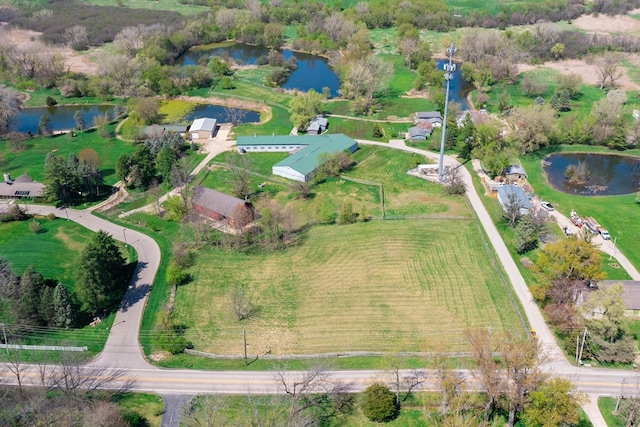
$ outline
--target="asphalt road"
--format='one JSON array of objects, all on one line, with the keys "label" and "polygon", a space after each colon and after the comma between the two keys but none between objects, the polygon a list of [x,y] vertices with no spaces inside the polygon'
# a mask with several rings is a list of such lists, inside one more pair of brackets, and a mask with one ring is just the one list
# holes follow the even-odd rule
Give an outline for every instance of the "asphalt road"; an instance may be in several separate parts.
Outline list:
[{"label": "asphalt road", "polygon": [[[88,212],[42,206],[28,205],[29,213],[47,214],[52,212],[62,218],[68,218],[92,230],[105,230],[115,238],[133,246],[138,253],[139,265],[117,314],[108,340],[102,353],[87,365],[88,372],[95,367],[108,367],[124,371],[124,379],[134,380],[132,389],[138,391],[148,391],[172,396],[185,394],[190,395],[202,393],[237,394],[258,394],[282,392],[274,378],[274,373],[267,371],[207,371],[162,369],[152,366],[146,361],[138,341],[138,334],[144,306],[160,262],[160,249],[153,239],[131,229],[126,229],[94,216]],[[475,212],[504,267],[532,328],[536,330],[538,338],[548,358],[543,368],[548,372],[574,380],[580,391],[594,395],[636,394],[640,376],[635,372],[572,366],[565,358],[534,301],[523,278],[472,184],[471,175],[466,168],[461,168],[469,200]],[[386,379],[384,371],[332,371],[332,377],[351,384],[353,391],[360,391],[376,380]],[[389,144],[366,141],[358,141],[363,144],[377,145],[399,149],[424,155],[435,160],[439,157],[434,153],[405,146],[404,141],[393,141]],[[595,427],[606,426],[593,401],[584,406]],[[16,380],[4,369],[0,374],[7,383]],[[473,389],[475,384],[468,371],[460,371],[468,377],[467,384]],[[444,164],[458,166],[457,160],[447,157]],[[289,371],[288,378],[295,380],[302,373]],[[424,389],[434,389],[434,382],[425,383]],[[38,374],[34,371],[27,376],[35,380]]]}]

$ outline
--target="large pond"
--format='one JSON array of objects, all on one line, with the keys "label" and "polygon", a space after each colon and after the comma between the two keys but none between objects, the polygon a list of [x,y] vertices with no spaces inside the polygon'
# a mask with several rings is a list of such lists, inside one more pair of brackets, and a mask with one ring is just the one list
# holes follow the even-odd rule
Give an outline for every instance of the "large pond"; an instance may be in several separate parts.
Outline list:
[{"label": "large pond", "polygon": [[[340,85],[340,79],[334,70],[330,67],[326,58],[292,51],[286,49],[281,52],[286,59],[296,57],[297,67],[280,87],[287,89],[295,89],[306,91],[313,89],[321,93],[324,87],[329,87],[332,97],[337,96]],[[262,47],[239,44],[207,49],[197,49],[188,51],[178,59],[177,63],[183,65],[195,65],[204,58],[219,56],[230,55],[236,63],[243,65],[254,65],[259,57],[268,55],[269,49]]]},{"label": "large pond", "polygon": [[[461,63],[456,63],[457,69],[452,80],[450,82],[450,86],[449,101],[454,101],[461,104],[463,110],[469,109],[469,104],[467,98],[467,94],[474,88],[470,83],[466,82],[462,76],[461,67]],[[439,70],[443,72],[443,65],[449,61],[440,58],[437,62]]]},{"label": "large pond", "polygon": [[[544,161],[543,166],[549,182],[555,188],[566,193],[585,195],[589,196],[602,195],[620,195],[634,193],[640,190],[640,158],[620,155],[591,153],[559,153],[547,156]],[[582,184],[571,184],[564,174],[570,165],[578,166],[580,162],[584,162],[586,169],[589,173],[587,182]]]},{"label": "large pond", "polygon": [[58,131],[74,129],[76,126],[74,116],[77,111],[81,111],[87,128],[93,125],[93,119],[97,116],[107,114],[113,115],[113,105],[72,105],[65,106],[30,108],[23,109],[17,116],[17,132],[37,134],[38,130],[38,124],[42,115],[46,113],[50,119],[50,123],[52,131]]},{"label": "large pond", "polygon": [[[198,104],[196,108],[191,112],[183,117],[182,122],[191,122],[195,119],[204,117],[217,119],[218,123],[227,123],[231,122],[231,119],[223,106],[207,104]],[[252,123],[260,121],[260,115],[257,111],[237,109],[241,111],[240,116],[240,122],[245,123]]]}]

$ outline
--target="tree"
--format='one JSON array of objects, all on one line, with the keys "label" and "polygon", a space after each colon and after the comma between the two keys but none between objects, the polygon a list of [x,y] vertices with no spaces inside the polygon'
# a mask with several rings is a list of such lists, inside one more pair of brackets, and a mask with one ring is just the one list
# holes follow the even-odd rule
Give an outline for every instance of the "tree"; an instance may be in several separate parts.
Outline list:
[{"label": "tree", "polygon": [[493,177],[500,175],[511,162],[513,158],[518,154],[513,142],[504,138],[500,129],[495,123],[484,123],[477,126],[476,135],[472,152],[473,157],[480,159],[485,170]]},{"label": "tree", "polygon": [[232,289],[231,300],[233,311],[238,321],[241,322],[244,320],[250,319],[256,315],[259,311],[259,307],[252,302],[250,297],[247,293],[246,288],[241,286],[237,286]]},{"label": "tree", "polygon": [[484,409],[483,419],[487,422],[496,408],[499,399],[502,394],[503,385],[503,377],[500,369],[500,365],[494,357],[494,353],[497,348],[497,344],[493,342],[491,333],[479,328],[478,330],[467,330],[466,335],[471,347],[471,355],[477,366],[477,369],[472,370],[472,374],[479,382],[484,390],[487,400]]},{"label": "tree", "polygon": [[551,49],[551,53],[556,60],[562,58],[564,54],[565,50],[565,45],[561,43],[556,43]]},{"label": "tree", "polygon": [[339,224],[351,224],[357,222],[357,213],[353,212],[353,207],[351,202],[349,199],[345,199],[342,206],[339,217]]},{"label": "tree", "polygon": [[571,110],[570,96],[568,90],[557,90],[554,94],[550,102],[551,105],[554,110],[559,111],[565,112]]},{"label": "tree", "polygon": [[461,195],[465,193],[466,187],[462,176],[460,173],[459,167],[446,166],[444,173],[444,185],[445,193],[451,195]]},{"label": "tree", "polygon": [[114,240],[109,234],[101,230],[94,234],[83,250],[77,263],[75,272],[76,286],[76,293],[84,309],[90,310],[95,315],[100,315],[116,306],[119,302],[127,286],[126,269],[126,262]]},{"label": "tree", "polygon": [[43,318],[43,314],[41,310],[41,303],[45,287],[45,282],[44,277],[33,269],[33,267],[29,267],[24,273],[21,278],[17,294],[17,298],[15,302],[12,306],[16,319],[20,324],[32,326],[39,326],[47,324]]},{"label": "tree", "polygon": [[128,160],[128,168],[121,164],[121,160],[119,158],[116,167],[121,167],[120,171],[122,174],[128,169],[129,172],[127,177],[129,185],[134,188],[147,189],[156,176],[157,172],[155,164],[155,160],[149,148],[145,145],[139,145]]},{"label": "tree", "polygon": [[348,99],[356,100],[358,105],[357,112],[366,113],[371,106],[374,98],[376,94],[382,92],[386,87],[393,71],[391,64],[385,61],[380,57],[372,55],[354,62],[347,68],[340,91],[343,96]]},{"label": "tree", "polygon": [[623,298],[624,286],[620,283],[602,288],[590,294],[588,299],[585,302],[582,309],[585,314],[590,315],[587,320],[587,324],[592,333],[598,334],[611,343],[622,337],[625,331],[625,314],[626,306]]},{"label": "tree", "polygon": [[510,114],[508,120],[512,130],[512,138],[519,144],[522,153],[527,153],[532,152],[549,145],[551,137],[555,127],[556,119],[556,113],[550,106],[544,105],[532,105],[528,106],[514,108]]},{"label": "tree", "polygon": [[582,93],[582,89],[583,81],[582,77],[578,74],[574,73],[567,74],[559,74],[556,78],[556,91],[567,91],[570,98],[575,99],[579,97]]},{"label": "tree", "polygon": [[385,384],[377,382],[366,388],[363,394],[363,400],[361,405],[363,413],[371,422],[386,422],[394,419],[398,416],[400,408],[394,395]]},{"label": "tree", "polygon": [[[232,124],[234,126],[240,124],[249,111],[247,110],[238,108],[234,108],[224,107],[225,114],[227,122]],[[223,89],[233,89],[233,84],[231,84],[231,87],[226,87],[224,80],[221,84]],[[225,77],[223,80],[227,79],[228,81],[232,83],[232,81],[229,77]]]},{"label": "tree", "polygon": [[153,124],[159,118],[160,101],[155,97],[139,97],[131,99],[130,103],[130,109],[135,117],[143,123],[147,125]]},{"label": "tree", "polygon": [[300,93],[293,98],[289,103],[290,121],[297,127],[302,130],[307,128],[311,120],[318,116],[322,110],[323,98],[321,94],[312,89],[305,93]]},{"label": "tree", "polygon": [[545,230],[545,223],[543,219],[533,211],[530,211],[529,213],[521,217],[514,230],[515,234],[515,240],[516,250],[520,253],[531,251],[537,247],[540,234]]},{"label": "tree", "polygon": [[86,124],[81,110],[77,110],[74,114],[73,118],[76,124],[76,129],[80,130],[84,130],[86,128]]},{"label": "tree", "polygon": [[232,178],[233,190],[236,196],[243,199],[251,194],[251,183],[249,171],[249,160],[248,158],[237,153],[233,153],[233,154],[229,156],[228,164],[229,162]]},{"label": "tree", "polygon": [[598,58],[594,60],[599,86],[602,89],[607,86],[613,86],[617,80],[623,76],[624,72],[621,63],[621,58],[619,54],[612,52],[606,52]]},{"label": "tree", "polygon": [[52,134],[51,124],[51,120],[48,114],[47,113],[43,113],[40,117],[38,124],[38,135],[48,136]]},{"label": "tree", "polygon": [[580,420],[580,406],[586,397],[576,391],[573,383],[567,379],[561,378],[551,378],[546,380],[536,389],[530,393],[530,402],[526,407],[522,416],[522,420],[527,427],[554,427],[577,426]]},{"label": "tree", "polygon": [[518,338],[508,331],[500,341],[498,348],[502,356],[504,368],[506,372],[505,382],[506,386],[506,394],[508,401],[508,427],[514,427],[517,416],[526,406],[529,401],[531,391],[537,389],[544,379],[544,375],[539,368],[542,360],[539,356],[539,350],[537,341]]},{"label": "tree", "polygon": [[22,107],[22,98],[19,92],[11,88],[4,85],[0,85],[0,135],[3,135],[14,129],[16,118]]},{"label": "tree", "polygon": [[63,37],[67,46],[71,49],[78,51],[85,50],[87,49],[89,44],[88,33],[86,27],[79,25],[74,25],[76,26],[66,28],[63,34]]},{"label": "tree", "polygon": [[507,199],[504,204],[504,208],[503,213],[504,217],[508,220],[509,225],[513,228],[515,227],[522,214],[521,210],[522,206],[518,197],[516,193],[510,193],[507,195]]},{"label": "tree", "polygon": [[281,24],[275,23],[267,23],[264,28],[264,40],[265,46],[272,49],[276,49],[280,48],[284,40],[284,30]]},{"label": "tree", "polygon": [[67,289],[62,283],[58,283],[53,293],[54,323],[56,327],[65,328],[69,328],[73,325],[75,318],[75,314],[71,295]]}]

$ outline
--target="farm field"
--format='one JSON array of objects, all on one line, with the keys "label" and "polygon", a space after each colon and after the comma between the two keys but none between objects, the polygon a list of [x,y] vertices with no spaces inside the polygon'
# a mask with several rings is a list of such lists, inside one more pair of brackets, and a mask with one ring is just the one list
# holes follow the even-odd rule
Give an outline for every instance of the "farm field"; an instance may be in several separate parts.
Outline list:
[{"label": "farm field", "polygon": [[[470,220],[409,220],[405,221],[376,221],[345,226],[319,226],[311,228],[300,245],[280,252],[268,253],[232,253],[215,250],[200,253],[196,266],[190,269],[194,281],[179,288],[176,299],[177,321],[188,326],[186,337],[194,343],[196,349],[213,353],[242,354],[241,331],[247,329],[249,353],[295,354],[355,350],[391,351],[429,351],[430,343],[446,341],[446,350],[458,351],[466,349],[464,333],[466,327],[491,327],[495,330],[521,330],[522,326],[496,271],[487,261],[484,246],[475,222]],[[237,286],[243,287],[260,309],[257,317],[242,324],[235,319],[230,303],[232,290]]]}]

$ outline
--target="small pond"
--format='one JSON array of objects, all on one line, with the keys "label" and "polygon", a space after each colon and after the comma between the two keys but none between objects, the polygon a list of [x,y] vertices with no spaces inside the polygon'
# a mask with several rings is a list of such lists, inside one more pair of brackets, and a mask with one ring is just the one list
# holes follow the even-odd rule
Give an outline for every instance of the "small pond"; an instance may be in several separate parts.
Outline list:
[{"label": "small pond", "polygon": [[[457,67],[457,71],[454,74],[454,78],[450,82],[449,102],[454,101],[461,104],[463,110],[469,110],[469,104],[467,98],[467,94],[473,89],[473,85],[472,85],[463,79],[461,69],[461,63],[456,63]],[[435,62],[437,62],[439,70],[443,71],[443,65],[449,60],[439,59]]]},{"label": "small pond", "polygon": [[[194,110],[183,117],[182,121],[191,123],[194,119],[204,117],[217,119],[218,123],[228,123],[230,120],[223,106],[207,104],[198,104]],[[243,123],[254,123],[260,121],[260,115],[258,112],[250,110],[241,110],[244,114],[240,120]]]},{"label": "small pond", "polygon": [[[304,91],[313,89],[321,93],[324,87],[329,87],[332,97],[337,96],[340,85],[340,79],[333,69],[329,65],[327,59],[318,56],[295,52],[286,49],[282,51],[284,58],[296,57],[297,67],[280,87],[287,89],[298,89]],[[195,65],[204,57],[220,56],[229,55],[240,65],[254,65],[258,57],[268,55],[269,49],[263,47],[240,44],[231,45],[207,49],[190,50],[178,59],[177,64],[182,65]]]},{"label": "small pond", "polygon": [[92,126],[94,117],[108,113],[113,116],[113,105],[71,105],[69,106],[41,107],[35,108],[25,108],[17,116],[17,132],[37,134],[39,120],[44,113],[48,113],[51,124],[51,129],[55,131],[70,130],[76,127],[74,116],[77,111],[81,111],[83,115],[86,126],[88,127]]},{"label": "small pond", "polygon": [[[566,193],[590,196],[601,195],[621,195],[634,193],[640,190],[640,158],[620,155],[593,153],[556,153],[546,157],[543,164],[549,183],[556,189]],[[565,176],[566,169],[571,165],[577,165],[583,161],[589,173],[588,181],[583,184],[571,184]]]}]

